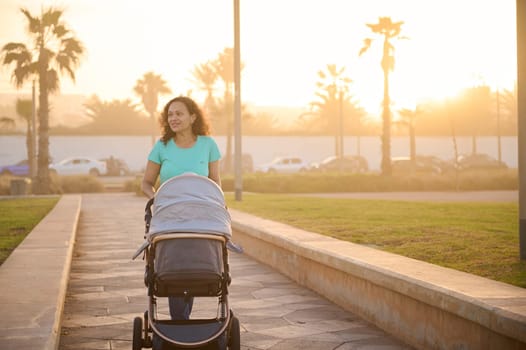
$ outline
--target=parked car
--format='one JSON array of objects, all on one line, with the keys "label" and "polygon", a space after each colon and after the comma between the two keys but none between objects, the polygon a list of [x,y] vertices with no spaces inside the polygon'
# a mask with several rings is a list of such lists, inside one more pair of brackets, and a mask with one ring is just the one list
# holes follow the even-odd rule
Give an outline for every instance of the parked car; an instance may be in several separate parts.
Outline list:
[{"label": "parked car", "polygon": [[435,156],[431,156],[417,155],[413,164],[410,157],[392,157],[392,172],[396,174],[417,173],[440,174],[447,172],[448,168],[447,162],[446,162]]},{"label": "parked car", "polygon": [[314,164],[311,169],[312,171],[331,172],[336,172],[340,171],[345,172],[360,173],[368,171],[368,162],[364,157],[356,155],[356,156],[347,155],[342,157],[336,156],[332,156],[325,158],[322,162],[318,164]]},{"label": "parked car", "polygon": [[51,164],[49,168],[51,173],[55,173],[59,175],[89,175],[96,176],[103,175],[107,173],[107,167],[105,162],[95,159],[87,157],[71,157],[63,160],[57,163]]},{"label": "parked car", "polygon": [[308,163],[304,161],[301,157],[278,157],[269,163],[263,164],[256,167],[256,172],[269,173],[290,173],[303,172],[309,170],[310,167]]},{"label": "parked car", "polygon": [[505,169],[509,167],[505,163],[494,158],[486,154],[470,154],[468,155],[459,155],[457,159],[456,165],[459,170],[478,169]]},{"label": "parked car", "polygon": [[126,162],[123,159],[111,157],[101,159],[99,160],[105,162],[107,171],[106,170],[106,175],[113,176],[124,176],[132,174]]},{"label": "parked car", "polygon": [[0,174],[5,175],[25,176],[29,176],[30,174],[29,163],[27,160],[22,160],[14,164],[2,166],[0,166]]}]

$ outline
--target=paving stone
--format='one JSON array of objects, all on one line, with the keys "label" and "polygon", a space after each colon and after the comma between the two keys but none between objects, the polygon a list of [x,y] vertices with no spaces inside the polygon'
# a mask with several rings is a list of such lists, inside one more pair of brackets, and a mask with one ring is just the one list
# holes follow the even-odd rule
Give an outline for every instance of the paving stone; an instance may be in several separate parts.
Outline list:
[{"label": "paving stone", "polygon": [[[114,350],[131,348],[133,318],[142,316],[148,305],[147,290],[143,283],[144,263],[140,258],[133,262],[130,258],[143,241],[144,231],[144,199],[133,194],[111,193],[107,194],[85,194],[82,198],[82,208],[63,317],[59,349]],[[296,284],[286,277],[244,255],[231,253],[230,258],[231,273],[233,281],[229,288],[230,305],[235,315],[240,319],[242,350],[279,350],[374,349],[397,350],[410,348],[377,328],[335,305],[315,293]],[[215,315],[217,308],[217,298],[196,298],[193,316]],[[166,298],[158,298],[159,317],[169,317]]]}]

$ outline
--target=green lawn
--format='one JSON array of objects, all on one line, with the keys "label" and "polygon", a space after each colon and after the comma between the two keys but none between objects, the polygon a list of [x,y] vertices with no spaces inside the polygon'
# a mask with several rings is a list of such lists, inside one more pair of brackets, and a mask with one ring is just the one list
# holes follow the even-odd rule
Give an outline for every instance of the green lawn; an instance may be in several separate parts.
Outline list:
[{"label": "green lawn", "polygon": [[526,287],[526,262],[519,259],[518,221],[518,205],[514,203],[448,203],[318,198],[276,194],[244,194],[242,202],[235,201],[232,194],[226,194],[229,207],[310,231],[383,250],[439,265],[456,269],[522,287]]},{"label": "green lawn", "polygon": [[[518,223],[518,205],[514,203],[440,203],[376,200],[332,199],[273,194],[244,194],[242,202],[236,202],[232,194],[226,194],[228,207],[289,224],[310,231],[368,246],[493,279],[526,288],[526,262],[519,260]],[[0,199],[0,265],[34,227],[57,203],[59,197]]]},{"label": "green lawn", "polygon": [[12,251],[41,220],[55,205],[60,197],[19,198],[12,198],[0,200],[0,235],[0,264],[3,263]]}]

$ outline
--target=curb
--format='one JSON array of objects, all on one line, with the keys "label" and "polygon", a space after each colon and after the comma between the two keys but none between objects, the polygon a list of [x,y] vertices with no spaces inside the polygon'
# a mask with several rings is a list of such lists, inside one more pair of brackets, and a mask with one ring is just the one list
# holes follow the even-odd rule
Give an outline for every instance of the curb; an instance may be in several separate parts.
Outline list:
[{"label": "curb", "polygon": [[53,350],[58,348],[59,344],[61,323],[76,235],[81,206],[81,195],[63,195],[55,206],[28,235],[0,267],[0,294],[3,298],[0,302],[3,317],[0,320],[0,343],[3,349],[40,349]]}]

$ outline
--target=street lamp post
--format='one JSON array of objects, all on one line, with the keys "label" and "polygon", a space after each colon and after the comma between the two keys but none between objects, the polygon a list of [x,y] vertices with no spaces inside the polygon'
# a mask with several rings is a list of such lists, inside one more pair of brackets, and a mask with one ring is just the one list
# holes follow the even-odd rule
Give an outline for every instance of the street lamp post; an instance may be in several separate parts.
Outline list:
[{"label": "street lamp post", "polygon": [[518,92],[517,96],[518,108],[518,165],[519,187],[519,232],[520,260],[526,260],[526,0],[516,0],[516,6],[517,46],[517,87]]},{"label": "street lamp post", "polygon": [[235,91],[235,146],[234,153],[235,179],[234,183],[235,197],[236,201],[242,201],[242,159],[241,136],[241,104],[240,81],[240,18],[239,0],[234,0],[234,69]]}]

